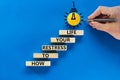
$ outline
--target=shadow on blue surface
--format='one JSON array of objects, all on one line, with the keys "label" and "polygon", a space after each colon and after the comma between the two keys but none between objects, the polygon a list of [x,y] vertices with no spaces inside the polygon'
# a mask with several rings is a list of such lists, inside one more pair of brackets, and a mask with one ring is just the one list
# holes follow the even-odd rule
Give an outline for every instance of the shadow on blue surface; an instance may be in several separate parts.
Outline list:
[{"label": "shadow on blue surface", "polygon": [[103,45],[101,46],[107,49],[114,54],[117,54],[115,55],[120,54],[120,41],[114,38],[107,33],[102,31],[99,31],[95,29],[93,29],[90,27],[88,27],[90,25],[85,25],[87,26],[92,34],[95,38],[97,42],[99,42],[100,45]]},{"label": "shadow on blue surface", "polygon": [[[67,45],[67,51],[63,52],[64,51],[58,52],[59,54],[59,58],[57,59],[53,59],[51,60],[52,66],[58,65],[57,64],[60,59],[66,58],[64,57],[68,56],[68,53],[72,51],[75,47],[75,45],[80,43],[82,41],[82,37],[84,36],[58,36],[61,37],[75,37],[76,38],[76,42],[71,44],[72,43],[68,44],[70,43],[66,44],[62,44],[64,45]],[[59,45],[58,43],[57,45]],[[61,45],[61,44],[60,43],[60,45]]]},{"label": "shadow on blue surface", "polygon": [[51,67],[27,67],[26,72],[32,74],[32,73],[41,74],[45,74],[49,73],[49,68]]},{"label": "shadow on blue surface", "polygon": [[[44,75],[42,74],[48,74],[50,72],[50,68],[52,68],[52,66],[56,66],[59,60],[65,58],[68,54],[66,53],[69,53],[72,49],[76,48],[74,47],[75,45],[76,44],[80,43],[82,41],[82,37],[80,36],[76,36],[75,39],[76,37],[76,42],[74,45],[73,43],[71,44],[50,44],[53,45],[67,45],[67,48],[68,50],[64,52],[65,51],[58,52],[59,55],[59,58],[57,59],[35,59],[32,61],[36,60],[34,61],[49,61],[47,60],[51,61],[51,67],[27,67],[26,71],[27,73],[31,73],[32,72],[33,73],[40,74]],[[57,51],[47,51],[49,54],[50,52],[53,53],[57,52]],[[60,36],[63,37],[67,37],[65,36]],[[75,37],[73,36],[71,36],[71,37]],[[69,36],[69,37],[70,37],[70,36]]]},{"label": "shadow on blue surface", "polygon": [[[25,67],[27,68],[26,71],[28,73],[32,73],[41,74],[45,74],[49,73],[49,71],[50,67]],[[33,59],[33,61],[49,61],[49,59]]]}]

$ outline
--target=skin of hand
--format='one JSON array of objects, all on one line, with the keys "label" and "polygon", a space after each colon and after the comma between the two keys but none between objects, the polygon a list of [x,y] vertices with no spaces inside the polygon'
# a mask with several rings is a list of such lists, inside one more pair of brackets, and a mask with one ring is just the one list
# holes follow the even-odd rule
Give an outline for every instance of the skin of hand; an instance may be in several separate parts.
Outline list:
[{"label": "skin of hand", "polygon": [[110,22],[112,23],[106,22],[106,23],[92,22],[89,23],[92,27],[97,29],[98,30],[106,32],[113,36],[115,38],[119,40],[120,40],[120,6],[111,7],[99,6],[96,10],[96,11],[91,14],[88,18],[89,20],[93,19],[102,14],[102,15],[106,15],[110,17],[108,18],[115,18],[116,20],[116,22]]}]

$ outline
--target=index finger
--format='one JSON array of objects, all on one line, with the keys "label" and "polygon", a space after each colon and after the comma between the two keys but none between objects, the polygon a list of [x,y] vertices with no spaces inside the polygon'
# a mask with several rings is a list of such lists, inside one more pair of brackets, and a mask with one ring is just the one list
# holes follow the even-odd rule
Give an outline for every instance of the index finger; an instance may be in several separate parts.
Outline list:
[{"label": "index finger", "polygon": [[109,15],[110,14],[110,10],[109,7],[101,6],[100,6],[87,18],[89,19],[93,19],[101,14],[105,15]]}]

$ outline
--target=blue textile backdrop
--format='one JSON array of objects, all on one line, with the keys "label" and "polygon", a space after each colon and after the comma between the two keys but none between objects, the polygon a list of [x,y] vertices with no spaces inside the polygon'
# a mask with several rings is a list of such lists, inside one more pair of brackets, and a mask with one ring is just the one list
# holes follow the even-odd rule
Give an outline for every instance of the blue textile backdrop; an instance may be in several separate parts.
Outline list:
[{"label": "blue textile backdrop", "polygon": [[[64,16],[65,12],[69,12],[69,11],[72,6],[72,0],[0,0],[0,80],[120,80],[120,42],[104,32],[98,31],[92,28],[86,23],[82,22],[82,25],[78,28],[85,31],[85,35],[81,37],[77,37],[77,42],[74,44],[69,45],[68,50],[69,51],[64,52],[60,52],[60,58],[57,60],[52,60],[52,66],[50,67],[34,68],[27,68],[25,65],[25,61],[28,60],[32,61],[33,59],[33,53],[36,52],[42,52],[41,47],[43,45],[50,44],[50,38],[53,37],[58,37],[58,31],[61,29],[68,29],[65,25]],[[75,1],[75,5],[79,12],[81,12],[85,20],[99,5],[108,6],[113,6],[120,5],[120,0],[73,0]]]}]

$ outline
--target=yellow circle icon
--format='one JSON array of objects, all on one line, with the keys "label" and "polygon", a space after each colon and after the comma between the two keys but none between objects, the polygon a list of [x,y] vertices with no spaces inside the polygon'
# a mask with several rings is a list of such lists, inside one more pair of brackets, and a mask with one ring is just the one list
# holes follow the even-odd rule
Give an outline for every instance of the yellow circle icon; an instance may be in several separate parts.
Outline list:
[{"label": "yellow circle icon", "polygon": [[75,12],[70,13],[67,17],[67,21],[69,25],[73,26],[77,26],[80,22],[81,18],[79,14]]}]

